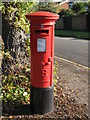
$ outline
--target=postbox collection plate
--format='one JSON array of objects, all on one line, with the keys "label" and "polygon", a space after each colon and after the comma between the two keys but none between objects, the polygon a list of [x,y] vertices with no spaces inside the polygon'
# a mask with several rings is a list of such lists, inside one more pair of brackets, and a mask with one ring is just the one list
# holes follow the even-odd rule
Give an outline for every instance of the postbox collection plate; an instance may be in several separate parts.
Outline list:
[{"label": "postbox collection plate", "polygon": [[46,38],[37,38],[37,52],[46,52]]}]

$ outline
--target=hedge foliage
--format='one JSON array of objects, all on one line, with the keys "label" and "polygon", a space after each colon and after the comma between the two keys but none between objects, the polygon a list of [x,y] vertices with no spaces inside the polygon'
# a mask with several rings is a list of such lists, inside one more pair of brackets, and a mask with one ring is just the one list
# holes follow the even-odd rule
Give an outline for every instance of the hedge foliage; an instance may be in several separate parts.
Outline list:
[{"label": "hedge foliage", "polygon": [[61,16],[73,16],[78,15],[83,13],[87,13],[90,12],[90,0],[89,1],[85,3],[83,2],[76,2],[71,6],[73,7],[69,8],[69,10],[62,9],[58,14]]}]

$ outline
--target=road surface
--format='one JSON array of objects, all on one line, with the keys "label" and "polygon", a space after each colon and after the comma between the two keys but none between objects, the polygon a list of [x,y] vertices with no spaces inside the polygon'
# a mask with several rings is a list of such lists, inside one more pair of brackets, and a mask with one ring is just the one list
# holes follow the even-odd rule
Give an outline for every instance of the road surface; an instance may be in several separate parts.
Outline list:
[{"label": "road surface", "polygon": [[80,64],[86,66],[88,66],[88,40],[84,40],[70,37],[55,37],[55,54],[54,52],[55,56],[61,57],[66,59]]}]

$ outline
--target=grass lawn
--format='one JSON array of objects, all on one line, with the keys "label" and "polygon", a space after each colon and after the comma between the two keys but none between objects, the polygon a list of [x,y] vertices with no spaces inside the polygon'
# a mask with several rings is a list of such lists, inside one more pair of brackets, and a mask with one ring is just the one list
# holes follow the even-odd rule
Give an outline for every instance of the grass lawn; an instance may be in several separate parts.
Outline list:
[{"label": "grass lawn", "polygon": [[90,32],[83,32],[77,31],[73,31],[59,30],[55,30],[55,36],[60,36],[69,37],[73,37],[85,39],[90,39]]}]

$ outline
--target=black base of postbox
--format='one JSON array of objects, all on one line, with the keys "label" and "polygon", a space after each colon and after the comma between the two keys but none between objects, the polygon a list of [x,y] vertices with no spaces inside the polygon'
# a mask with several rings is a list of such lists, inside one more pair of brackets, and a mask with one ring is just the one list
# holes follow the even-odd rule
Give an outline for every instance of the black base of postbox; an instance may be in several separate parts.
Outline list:
[{"label": "black base of postbox", "polygon": [[49,113],[53,111],[53,93],[54,87],[53,86],[49,88],[38,88],[31,86],[30,93],[31,91],[30,98],[30,103],[31,109],[34,113],[39,114],[44,114]]}]

